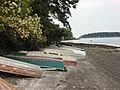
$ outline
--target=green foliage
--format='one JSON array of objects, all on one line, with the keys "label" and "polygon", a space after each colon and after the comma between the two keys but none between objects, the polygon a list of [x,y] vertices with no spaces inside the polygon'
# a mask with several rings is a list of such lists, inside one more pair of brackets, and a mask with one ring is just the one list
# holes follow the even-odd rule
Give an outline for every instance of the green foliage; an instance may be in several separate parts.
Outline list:
[{"label": "green foliage", "polygon": [[[35,1],[31,4],[33,11],[32,10],[33,14],[37,13],[39,17],[40,15],[41,19],[41,24],[43,25],[42,29],[43,31],[43,35],[46,36],[47,40],[47,43],[49,44],[53,43],[52,44],[57,42],[61,42],[59,41],[63,39],[68,39],[72,37],[71,27],[70,26],[68,21],[66,20],[71,16],[70,9],[71,7],[76,8],[76,2],[77,4],[79,0],[33,0]],[[60,26],[53,23],[53,22],[52,18],[57,19],[58,19],[58,21],[62,22],[65,27],[66,28],[60,28]]]},{"label": "green foliage", "polygon": [[40,28],[39,20],[41,20],[37,17],[39,16],[33,16],[35,17],[31,16],[25,17],[26,18],[22,19],[18,17],[4,17],[0,16],[0,17],[2,24],[1,24],[3,27],[2,26],[3,30],[2,28],[3,32],[7,33],[8,32],[9,32],[9,36],[15,39],[19,38],[24,39],[28,39],[28,38],[32,40],[33,39],[39,41],[41,40],[41,36],[42,32]]},{"label": "green foliage", "polygon": [[19,43],[18,41],[22,41],[20,43],[24,41],[27,40],[36,42],[40,42],[45,41],[45,39],[42,35],[42,28],[41,30],[42,25],[40,23],[40,16],[39,18],[37,14],[30,15],[32,10],[30,6],[32,2],[32,0],[4,0],[0,1],[0,36],[3,44],[4,43],[6,42],[4,41],[10,41],[15,43]]},{"label": "green foliage", "polygon": [[16,16],[23,17],[28,16],[30,13],[32,9],[31,9],[30,5],[32,1],[30,0],[4,0],[0,1],[0,13],[1,11],[0,15],[5,16],[9,16],[7,17],[11,16],[15,16],[16,18]]},{"label": "green foliage", "polygon": [[33,13],[37,13],[39,16],[43,17],[47,17],[48,18],[52,16],[53,18],[57,19],[61,22],[62,22],[65,27],[69,29],[71,29],[71,28],[68,21],[67,20],[71,15],[70,9],[71,7],[76,8],[76,4],[80,1],[78,0],[34,0],[33,4],[32,2]]},{"label": "green foliage", "polygon": [[72,33],[71,30],[64,28],[60,28],[59,25],[55,24],[50,23],[52,24],[49,26],[49,30],[46,32],[45,32],[48,42],[47,40],[47,44],[56,44],[60,43],[61,40],[68,39],[72,37]]},{"label": "green foliage", "polygon": [[[27,46],[29,46],[34,42],[40,43],[45,41],[47,40],[46,44],[47,43],[50,44],[59,43],[61,40],[70,38],[72,35],[71,28],[68,21],[66,20],[71,16],[70,9],[71,7],[76,8],[76,2],[77,4],[79,0],[0,0],[0,42],[1,46],[2,46],[6,45],[10,47],[15,45],[21,45],[21,43]],[[65,28],[60,28],[60,26],[56,24],[55,25],[52,18],[57,19],[61,22],[62,22]],[[14,45],[13,44],[14,42]]]},{"label": "green foliage", "polygon": [[[15,2],[11,0],[12,1],[6,1],[1,4],[0,11],[0,25],[1,29],[0,32],[8,32],[12,34],[10,35],[14,35],[11,37],[18,38],[22,38],[27,39],[25,38],[37,39],[35,40],[40,41],[42,32],[41,28],[40,19],[37,15],[36,13],[34,16],[31,16],[29,15],[31,11],[31,7],[30,9],[29,4],[28,2],[32,2],[29,0],[16,0]],[[27,6],[29,7],[26,7]]]}]

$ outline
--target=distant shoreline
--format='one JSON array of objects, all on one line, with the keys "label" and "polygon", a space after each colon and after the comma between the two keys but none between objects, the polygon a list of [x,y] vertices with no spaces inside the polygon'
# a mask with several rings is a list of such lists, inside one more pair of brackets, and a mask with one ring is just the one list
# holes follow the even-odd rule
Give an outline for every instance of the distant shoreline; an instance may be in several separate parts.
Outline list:
[{"label": "distant shoreline", "polygon": [[81,36],[78,38],[93,38],[100,37],[98,38],[103,37],[120,37],[120,32],[98,32],[94,33],[89,33]]},{"label": "distant shoreline", "polygon": [[109,48],[113,48],[111,49],[116,48],[120,48],[120,47],[114,46],[110,45],[112,46],[108,45],[96,44],[83,43],[77,43],[67,42],[63,42],[60,44],[65,45],[72,46],[76,46],[81,47],[79,46],[84,47],[96,47]]},{"label": "distant shoreline", "polygon": [[116,36],[112,37],[83,37],[85,38],[81,37],[76,40],[82,39],[91,38],[116,38],[120,37],[120,36],[116,37]]}]

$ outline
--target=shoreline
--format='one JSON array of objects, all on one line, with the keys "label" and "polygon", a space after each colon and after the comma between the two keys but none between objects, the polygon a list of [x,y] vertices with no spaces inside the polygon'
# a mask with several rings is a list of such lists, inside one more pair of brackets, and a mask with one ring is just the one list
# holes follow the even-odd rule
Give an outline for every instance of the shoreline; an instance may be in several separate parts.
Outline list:
[{"label": "shoreline", "polygon": [[83,43],[79,43],[67,42],[62,42],[61,45],[76,46],[78,47],[82,46],[80,47],[97,47],[108,48],[112,48],[112,49],[116,48],[120,48],[120,47],[111,45],[107,45],[99,44],[95,44]]},{"label": "shoreline", "polygon": [[116,48],[114,47],[103,46],[89,45],[79,44],[75,44],[71,46],[75,46],[79,48],[83,48],[86,52],[87,53],[86,58],[86,60],[82,60],[78,61],[78,65],[76,66],[66,66],[67,70],[68,70],[67,72],[57,71],[45,71],[43,72],[43,76],[40,78],[33,78],[21,76],[8,74],[5,73],[1,74],[3,77],[5,74],[8,80],[11,84],[15,84],[18,88],[20,90],[75,90],[104,90],[118,90],[119,87],[120,89],[120,74],[119,70],[120,62],[120,51],[116,51]]}]

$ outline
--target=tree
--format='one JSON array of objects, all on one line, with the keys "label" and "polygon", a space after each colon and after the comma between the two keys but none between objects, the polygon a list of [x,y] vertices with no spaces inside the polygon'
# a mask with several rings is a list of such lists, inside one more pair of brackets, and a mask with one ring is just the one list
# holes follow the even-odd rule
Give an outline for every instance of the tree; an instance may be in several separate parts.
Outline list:
[{"label": "tree", "polygon": [[61,40],[68,39],[72,37],[72,33],[71,30],[64,28],[60,28],[58,24],[54,24],[51,23],[50,27],[51,26],[47,32],[46,33],[47,38],[48,40],[47,44],[49,45],[50,44],[59,44]]},{"label": "tree", "polygon": [[48,17],[48,18],[52,16],[54,19],[58,19],[59,21],[63,23],[63,24],[66,28],[71,29],[71,28],[68,21],[67,20],[71,15],[70,8],[76,8],[76,4],[80,1],[78,0],[34,0],[33,4],[32,2],[33,13],[37,13],[39,16],[44,17]]},{"label": "tree", "polygon": [[[66,32],[70,32],[65,34],[63,34],[67,36],[64,36],[64,37],[68,36],[66,34],[70,34],[71,32],[71,37],[72,35],[71,28],[68,21],[66,20],[71,16],[70,9],[71,7],[76,8],[76,4],[77,4],[79,0],[34,0],[34,1],[31,5],[33,10],[33,14],[37,13],[39,17],[40,15],[41,19],[41,24],[43,25],[42,29],[43,31],[43,35],[46,36],[47,40],[47,44],[49,41],[49,44],[52,40],[52,42],[56,42],[55,38],[52,38],[54,33],[57,33],[54,35],[56,35],[60,36],[58,35],[58,31],[63,29],[63,28],[59,29],[61,28],[53,22],[52,18],[57,19],[61,22],[62,22],[64,26],[67,29],[64,29]],[[59,39],[60,41],[61,39],[61,37],[59,37]],[[56,30],[53,30],[54,29]]]},{"label": "tree", "polygon": [[45,40],[45,39],[42,35],[42,31],[40,21],[40,16],[39,18],[37,14],[35,14],[31,15],[32,8],[30,6],[32,2],[32,0],[1,0],[0,3],[0,35],[2,43],[6,43],[4,42],[9,41],[16,43],[20,43],[17,41],[24,41],[26,40],[40,42]]}]

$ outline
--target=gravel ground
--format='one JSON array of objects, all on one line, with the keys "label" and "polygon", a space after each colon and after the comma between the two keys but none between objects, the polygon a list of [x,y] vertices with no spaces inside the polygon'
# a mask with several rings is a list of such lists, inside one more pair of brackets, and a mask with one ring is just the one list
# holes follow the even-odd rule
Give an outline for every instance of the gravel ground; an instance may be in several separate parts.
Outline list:
[{"label": "gravel ground", "polygon": [[[66,66],[68,71],[67,72],[59,71],[44,71],[43,73],[43,77],[39,78],[35,78],[19,77],[15,75],[9,78],[9,80],[13,80],[13,81],[16,80],[17,85],[16,85],[19,89],[20,90],[120,90],[120,52],[115,51],[113,48],[107,48],[107,49],[99,47],[85,47],[85,46],[83,47],[87,53],[86,60],[81,60],[77,66]],[[14,78],[14,80],[12,79]]]},{"label": "gravel ground", "polygon": [[[120,90],[120,52],[117,52],[113,49],[109,49],[94,47],[96,48],[90,48],[84,47],[84,48],[87,53],[86,60],[84,61],[79,61],[79,65],[78,65],[76,70],[71,72],[67,74],[66,75],[67,87],[65,87],[65,90]],[[73,77],[75,78],[72,78]]]}]

